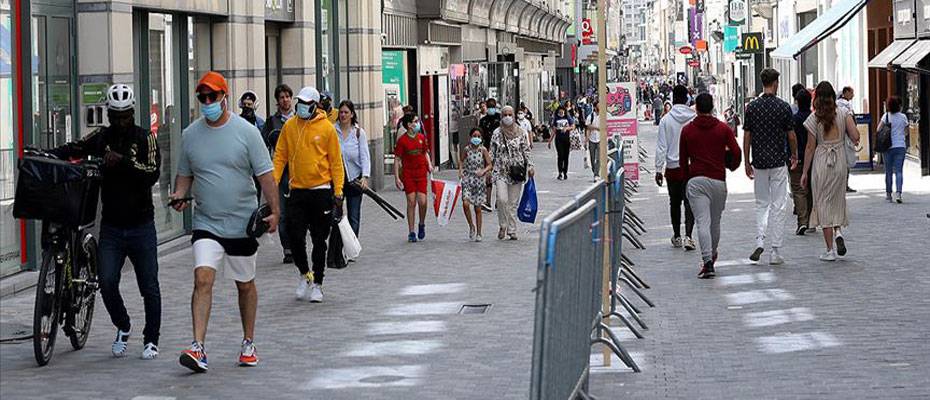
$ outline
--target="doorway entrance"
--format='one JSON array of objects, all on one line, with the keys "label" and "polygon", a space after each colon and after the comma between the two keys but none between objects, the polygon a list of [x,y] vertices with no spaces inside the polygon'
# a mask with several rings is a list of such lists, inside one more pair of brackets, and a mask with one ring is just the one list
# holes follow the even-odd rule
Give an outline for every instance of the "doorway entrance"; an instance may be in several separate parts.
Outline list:
[{"label": "doorway entrance", "polygon": [[73,18],[68,10],[63,10],[58,7],[44,7],[36,4],[32,18],[32,41],[33,45],[32,86],[35,91],[32,101],[33,119],[33,146],[47,148],[59,146],[76,139],[74,133],[78,131],[75,126],[77,121],[72,119],[75,93],[73,64],[74,56],[74,44],[72,38]]}]

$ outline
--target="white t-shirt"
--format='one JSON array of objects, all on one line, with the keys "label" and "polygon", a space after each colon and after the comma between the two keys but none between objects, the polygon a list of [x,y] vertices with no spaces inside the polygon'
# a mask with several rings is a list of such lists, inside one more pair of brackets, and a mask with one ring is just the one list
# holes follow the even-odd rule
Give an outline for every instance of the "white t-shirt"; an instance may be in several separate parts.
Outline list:
[{"label": "white t-shirt", "polygon": [[906,147],[906,137],[907,129],[909,125],[909,121],[907,117],[904,113],[899,112],[897,113],[886,113],[881,120],[884,123],[889,123],[891,127],[891,142],[892,140],[891,148],[902,148]]},{"label": "white t-shirt", "polygon": [[595,130],[589,133],[589,137],[588,139],[590,143],[600,143],[600,136],[599,125],[600,119],[598,113],[593,113],[588,116],[586,123],[589,129],[590,128]]},{"label": "white t-shirt", "polygon": [[527,139],[528,143],[532,143],[531,138],[532,126],[529,120],[530,119],[525,118],[521,120],[519,119],[518,118],[518,123],[520,127],[526,131]]}]

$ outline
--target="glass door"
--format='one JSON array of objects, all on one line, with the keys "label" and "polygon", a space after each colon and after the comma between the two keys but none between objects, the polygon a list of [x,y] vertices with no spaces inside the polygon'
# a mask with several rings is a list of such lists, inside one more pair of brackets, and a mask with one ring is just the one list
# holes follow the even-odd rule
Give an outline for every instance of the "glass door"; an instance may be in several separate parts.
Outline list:
[{"label": "glass door", "polygon": [[140,80],[137,85],[137,115],[142,126],[151,130],[156,136],[162,158],[160,179],[153,188],[153,201],[155,205],[155,223],[158,234],[159,241],[167,240],[181,235],[184,231],[184,215],[163,206],[168,200],[168,196],[171,192],[174,174],[177,168],[182,126],[182,118],[180,114],[185,108],[178,99],[181,86],[180,62],[183,55],[185,61],[193,56],[186,51],[181,52],[183,41],[196,40],[193,36],[181,40],[181,30],[187,31],[192,21],[169,14],[153,13],[144,13],[136,20],[140,23],[136,38],[140,43],[137,57],[142,59],[137,77]]},{"label": "glass door", "polygon": [[73,44],[71,40],[71,30],[72,18],[60,16],[34,15],[32,19],[33,79],[33,101],[34,145],[45,148],[56,147],[76,139],[72,133],[72,94],[73,90],[72,69]]}]

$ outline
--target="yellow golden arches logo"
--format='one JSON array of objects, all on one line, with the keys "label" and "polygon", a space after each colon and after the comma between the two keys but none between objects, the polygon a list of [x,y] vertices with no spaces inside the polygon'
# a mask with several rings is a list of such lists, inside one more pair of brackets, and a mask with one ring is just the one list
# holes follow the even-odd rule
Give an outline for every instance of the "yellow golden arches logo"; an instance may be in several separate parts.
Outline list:
[{"label": "yellow golden arches logo", "polygon": [[757,51],[761,49],[761,34],[744,34],[742,47],[743,51],[749,51],[753,52]]}]

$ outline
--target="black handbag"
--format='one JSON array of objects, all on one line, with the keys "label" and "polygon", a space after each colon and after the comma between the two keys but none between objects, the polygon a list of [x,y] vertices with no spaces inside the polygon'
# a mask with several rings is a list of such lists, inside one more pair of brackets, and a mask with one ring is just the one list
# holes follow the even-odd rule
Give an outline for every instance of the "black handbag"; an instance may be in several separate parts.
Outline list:
[{"label": "black handbag", "polygon": [[[508,175],[514,183],[522,183],[526,181],[527,177],[527,163],[525,156],[521,164],[511,165],[508,169]],[[509,152],[509,146],[508,149]]]},{"label": "black handbag", "polygon": [[887,120],[887,113],[886,117],[881,126],[878,130],[876,134],[876,139],[874,147],[874,151],[881,153],[886,152],[890,149],[892,144],[891,135],[891,127]]}]

